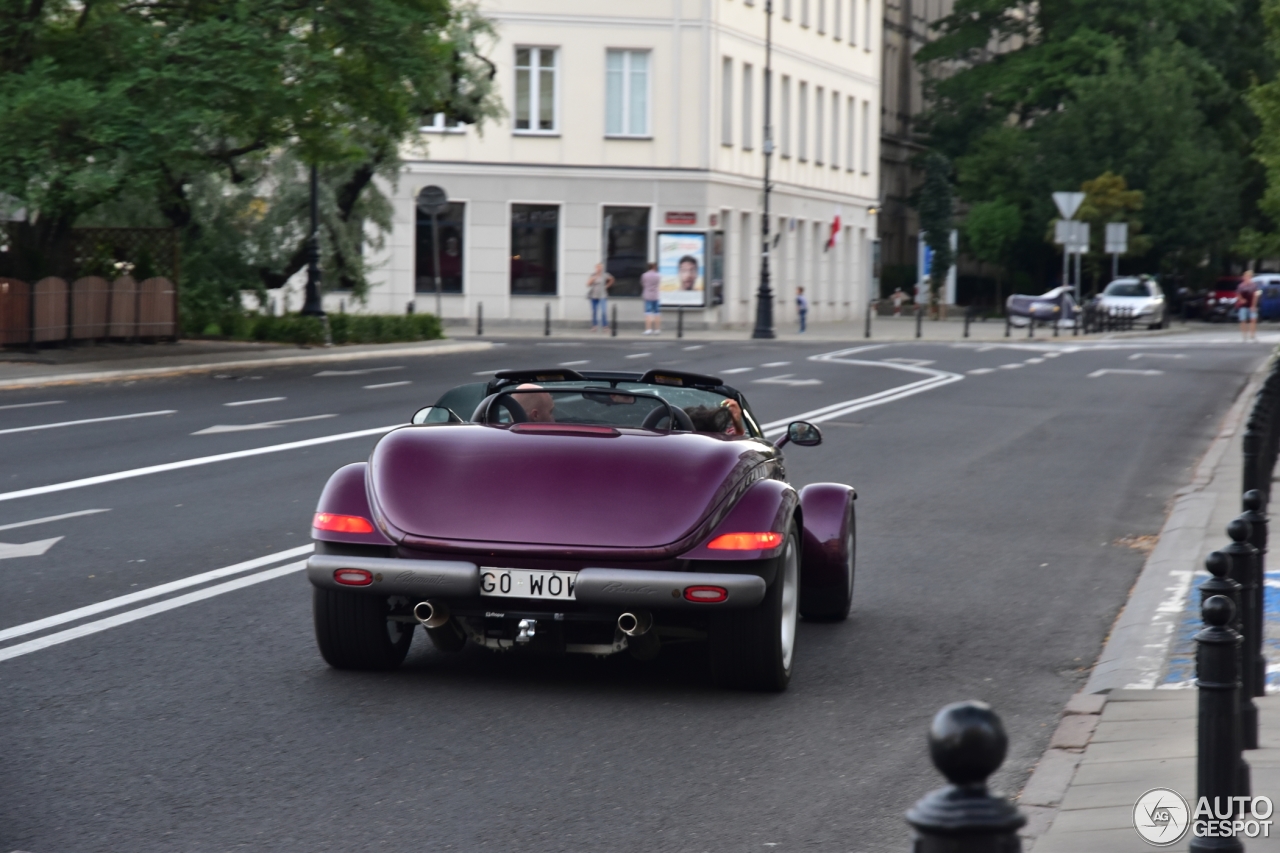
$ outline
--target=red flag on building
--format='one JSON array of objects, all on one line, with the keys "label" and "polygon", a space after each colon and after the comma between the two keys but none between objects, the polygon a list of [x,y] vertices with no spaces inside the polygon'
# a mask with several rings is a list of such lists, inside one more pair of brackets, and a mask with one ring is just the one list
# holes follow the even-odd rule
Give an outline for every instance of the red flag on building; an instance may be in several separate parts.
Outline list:
[{"label": "red flag on building", "polygon": [[837,205],[831,227],[829,238],[824,247],[824,252],[836,246],[838,242],[841,228],[841,208]]}]

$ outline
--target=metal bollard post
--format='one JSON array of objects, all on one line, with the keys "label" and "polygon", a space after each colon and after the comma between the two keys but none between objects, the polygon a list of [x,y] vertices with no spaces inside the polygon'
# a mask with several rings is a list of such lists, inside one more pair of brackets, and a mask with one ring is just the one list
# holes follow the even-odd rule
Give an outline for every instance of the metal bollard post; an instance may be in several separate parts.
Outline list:
[{"label": "metal bollard post", "polygon": [[1034,317],[1028,317],[1028,338],[1034,338],[1035,321]]},{"label": "metal bollard post", "polygon": [[972,306],[969,306],[966,310],[964,318],[964,324],[963,337],[967,339],[970,337],[970,333],[969,328],[972,316]]},{"label": "metal bollard post", "polygon": [[483,303],[477,303],[477,316],[476,335],[479,336],[483,334]]},{"label": "metal bollard post", "polygon": [[[1255,558],[1255,576],[1259,583],[1257,602],[1259,609],[1256,619],[1259,625],[1265,625],[1266,557],[1268,546],[1268,533],[1265,498],[1261,490],[1251,489],[1243,494],[1243,504],[1245,511],[1240,517],[1249,523],[1251,532],[1249,540],[1257,552]],[[1255,696],[1264,696],[1266,689],[1266,669],[1267,663],[1263,648],[1263,629],[1253,639],[1255,644],[1252,648],[1246,647],[1245,660],[1252,654],[1254,670],[1253,688]]]},{"label": "metal bollard post", "polygon": [[617,308],[616,304],[612,306],[610,334],[611,337],[617,337],[618,326],[617,319]]},{"label": "metal bollard post", "polygon": [[551,336],[551,311],[550,304],[546,302],[544,314],[544,336]]},{"label": "metal bollard post", "polygon": [[1263,479],[1262,468],[1260,464],[1262,437],[1251,418],[1242,437],[1243,475],[1242,480],[1243,488],[1246,492],[1260,489],[1262,485],[1259,481]]},{"label": "metal bollard post", "polygon": [[1261,647],[1259,634],[1262,630],[1262,611],[1259,600],[1260,586],[1256,571],[1256,549],[1247,541],[1251,534],[1249,522],[1237,517],[1227,525],[1227,533],[1233,541],[1222,551],[1229,559],[1228,576],[1241,586],[1238,602],[1238,620],[1243,640],[1241,675],[1242,687],[1240,698],[1241,736],[1244,749],[1256,749],[1258,742],[1258,712],[1254,702],[1256,670],[1254,649]]},{"label": "metal bollard post", "polygon": [[[1240,690],[1238,663],[1241,637],[1228,626],[1234,616],[1234,605],[1228,597],[1216,595],[1208,598],[1201,606],[1202,618],[1206,625],[1196,636],[1198,708],[1197,733],[1197,798],[1209,798],[1210,806],[1244,794],[1240,789],[1241,767],[1244,763],[1241,752],[1237,694]],[[1243,853],[1244,845],[1236,838],[1192,837],[1189,849],[1198,853],[1233,851]]]},{"label": "metal bollard post", "polygon": [[922,335],[922,322],[924,314],[924,310],[923,306],[917,306],[916,315],[916,325],[915,336],[918,340]]},{"label": "metal bollard post", "polygon": [[874,300],[870,300],[867,306],[865,319],[864,338],[869,339],[871,338],[871,327],[872,311],[876,301]]},{"label": "metal bollard post", "polygon": [[940,710],[932,721],[928,739],[932,762],[951,784],[924,795],[905,815],[913,830],[913,853],[1021,853],[1022,847],[1017,832],[1026,822],[1025,816],[1005,798],[988,790],[987,779],[1003,764],[1009,741],[999,718],[986,703],[972,701],[951,704]]},{"label": "metal bollard post", "polygon": [[1053,337],[1055,338],[1059,337],[1060,329],[1060,319],[1055,319],[1053,326]]},{"label": "metal bollard post", "polygon": [[1009,315],[1006,310],[1006,318],[1004,338],[1009,338],[1011,335],[1011,319]]},{"label": "metal bollard post", "polygon": [[683,338],[683,308],[679,307],[677,315],[677,338],[679,339]]}]

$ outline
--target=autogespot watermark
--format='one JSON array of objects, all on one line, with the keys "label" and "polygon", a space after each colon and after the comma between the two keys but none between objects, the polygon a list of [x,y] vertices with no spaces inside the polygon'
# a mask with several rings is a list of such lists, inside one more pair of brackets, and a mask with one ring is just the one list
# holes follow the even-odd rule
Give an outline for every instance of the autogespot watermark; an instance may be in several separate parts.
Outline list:
[{"label": "autogespot watermark", "polygon": [[1144,793],[1134,805],[1133,824],[1139,835],[1151,845],[1162,847],[1177,843],[1190,831],[1195,838],[1228,837],[1269,838],[1272,823],[1273,803],[1267,796],[1248,797],[1244,796],[1216,798],[1200,797],[1193,811],[1179,793],[1169,788],[1155,788]]}]

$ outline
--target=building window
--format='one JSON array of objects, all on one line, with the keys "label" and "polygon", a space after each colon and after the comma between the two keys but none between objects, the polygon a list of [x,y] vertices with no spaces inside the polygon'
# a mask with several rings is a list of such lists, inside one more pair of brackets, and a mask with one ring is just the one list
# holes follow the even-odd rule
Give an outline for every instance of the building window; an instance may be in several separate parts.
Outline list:
[{"label": "building window", "polygon": [[[440,257],[441,293],[463,293],[463,263],[465,204],[460,202],[450,202],[444,212],[438,215],[438,230],[440,238]],[[416,293],[435,293],[435,277],[432,217],[418,209],[416,228],[415,288]]]},{"label": "building window", "polygon": [[790,158],[791,154],[791,81],[788,75],[781,76],[780,97],[779,146],[781,157]]},{"label": "building window", "polygon": [[842,11],[844,0],[833,0],[833,5],[832,9],[833,15],[832,29],[833,39],[837,41],[841,40],[842,36]]},{"label": "building window", "polygon": [[510,288],[512,294],[554,295],[557,291],[558,273],[558,205],[513,204],[511,210],[511,259]]},{"label": "building window", "polygon": [[814,163],[821,166],[824,162],[823,149],[824,119],[824,87],[815,87],[814,110],[815,114],[814,141]]},{"label": "building window", "polygon": [[649,136],[649,52],[636,50],[608,50],[606,56],[606,134],[610,136]]},{"label": "building window", "polygon": [[848,43],[851,47],[855,47],[857,43],[857,30],[858,26],[857,19],[857,10],[859,0],[849,0],[850,5],[849,26],[850,26]]},{"label": "building window", "polygon": [[831,131],[830,164],[832,169],[837,169],[839,165],[840,115],[840,96],[838,92],[833,92],[831,99]]},{"label": "building window", "polygon": [[810,27],[810,4],[811,0],[800,0],[801,7],[800,24],[803,27]]},{"label": "building window", "polygon": [[556,116],[556,80],[557,68],[555,48],[520,47],[516,49],[516,85],[515,130],[533,133],[553,133],[557,131]]},{"label": "building window", "polygon": [[850,96],[847,100],[847,124],[845,165],[847,171],[852,172],[855,168],[854,150],[855,124],[856,98]]},{"label": "building window", "polygon": [[817,6],[817,30],[818,34],[825,34],[826,30],[826,0],[816,0]]},{"label": "building window", "polygon": [[792,4],[793,0],[783,0],[782,16],[784,20],[790,21],[792,18]]},{"label": "building window", "polygon": [[725,56],[722,61],[722,145],[728,146],[732,145],[733,101],[732,81],[733,77],[733,62],[731,58]]},{"label": "building window", "polygon": [[753,121],[752,110],[753,88],[753,69],[752,65],[744,63],[743,67],[742,84],[742,147],[746,150],[751,150],[753,146],[753,135],[752,131]]},{"label": "building window", "polygon": [[466,126],[456,119],[447,119],[444,113],[435,113],[430,122],[422,124],[419,128],[421,132],[452,133],[464,133]]},{"label": "building window", "polygon": [[798,161],[807,162],[808,100],[808,82],[801,81],[798,85],[798,110],[797,147]]},{"label": "building window", "polygon": [[871,37],[872,39],[872,0],[865,0],[864,5],[864,19],[863,30],[864,50],[870,52],[872,48]]},{"label": "building window", "polygon": [[650,232],[650,208],[644,207],[605,206],[603,210],[603,220],[602,225],[605,243],[606,270],[615,277],[614,285],[608,292],[613,296],[639,296],[641,292],[640,277],[646,269],[649,258]]},{"label": "building window", "polygon": [[862,104],[861,127],[861,171],[865,175],[870,173],[870,139],[869,135],[870,119],[870,103],[864,100]]}]

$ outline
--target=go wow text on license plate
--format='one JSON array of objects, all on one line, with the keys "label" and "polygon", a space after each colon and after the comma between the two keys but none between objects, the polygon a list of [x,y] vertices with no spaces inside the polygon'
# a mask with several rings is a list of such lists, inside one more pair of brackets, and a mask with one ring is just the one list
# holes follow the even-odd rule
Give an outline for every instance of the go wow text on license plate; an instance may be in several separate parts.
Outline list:
[{"label": "go wow text on license plate", "polygon": [[480,593],[486,596],[568,600],[575,600],[576,572],[562,572],[482,567],[480,578]]}]

